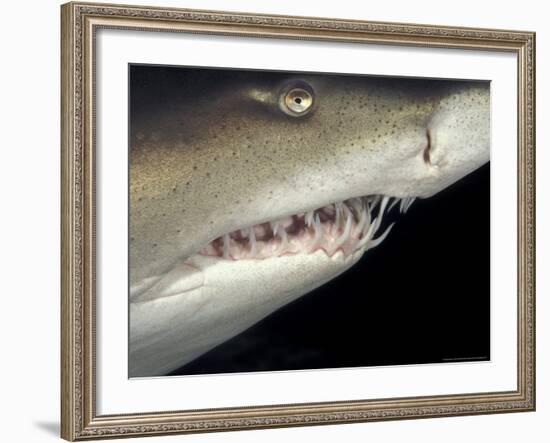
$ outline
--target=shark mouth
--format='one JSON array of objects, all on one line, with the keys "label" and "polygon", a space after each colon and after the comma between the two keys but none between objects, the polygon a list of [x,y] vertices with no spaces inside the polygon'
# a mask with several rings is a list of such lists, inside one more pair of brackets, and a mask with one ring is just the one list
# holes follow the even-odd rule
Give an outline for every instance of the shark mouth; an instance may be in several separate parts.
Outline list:
[{"label": "shark mouth", "polygon": [[325,252],[330,258],[340,250],[346,257],[360,250],[366,251],[379,245],[388,235],[394,224],[394,222],[383,228],[386,215],[399,203],[400,213],[405,213],[410,207],[415,199],[414,197],[398,198],[377,195],[350,199],[332,204],[304,213],[292,215],[280,220],[263,223],[230,232],[215,239],[206,245],[199,253],[200,255],[216,257],[228,260],[261,259],[290,255],[315,253],[320,250]]}]

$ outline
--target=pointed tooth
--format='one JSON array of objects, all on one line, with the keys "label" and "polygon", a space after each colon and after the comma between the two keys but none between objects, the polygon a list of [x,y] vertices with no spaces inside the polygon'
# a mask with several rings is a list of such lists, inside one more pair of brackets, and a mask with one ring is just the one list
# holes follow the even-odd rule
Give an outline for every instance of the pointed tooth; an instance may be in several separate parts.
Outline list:
[{"label": "pointed tooth", "polygon": [[380,208],[379,215],[383,215],[383,214],[388,203],[390,199],[390,197],[386,196],[384,196],[382,200],[381,206]]},{"label": "pointed tooth", "polygon": [[399,198],[395,198],[393,202],[392,202],[388,208],[388,214],[391,210],[400,200]]},{"label": "pointed tooth", "polygon": [[406,207],[405,208],[404,212],[406,213],[412,205],[413,202],[415,201],[416,197],[411,197],[409,200],[409,201]]},{"label": "pointed tooth", "polygon": [[372,223],[375,225],[374,233],[376,233],[380,226],[382,221],[385,209],[389,200],[389,197],[384,197],[381,204],[380,209],[375,220],[376,221]]},{"label": "pointed tooth", "polygon": [[279,226],[278,222],[270,222],[270,225],[272,232],[274,238],[277,234],[279,227]]},{"label": "pointed tooth", "polygon": [[376,195],[375,197],[371,199],[369,203],[370,209],[371,210],[372,210],[377,206],[381,199],[381,197],[380,195]]},{"label": "pointed tooth", "polygon": [[314,223],[315,235],[316,235],[319,233],[320,236],[320,232],[321,226],[320,219],[318,214],[315,215]]},{"label": "pointed tooth", "polygon": [[367,219],[365,224],[362,230],[361,234],[361,238],[364,238],[366,235],[371,226],[372,226],[375,224],[376,220],[377,219],[375,219],[371,221],[370,214],[371,213],[367,212]]},{"label": "pointed tooth", "polygon": [[349,238],[351,231],[352,221],[352,217],[351,212],[348,212],[347,218],[343,233],[342,234],[337,240],[335,244],[333,249],[333,253],[341,247]]},{"label": "pointed tooth", "polygon": [[279,251],[280,253],[284,253],[288,246],[288,237],[285,229],[283,228],[284,229],[280,229],[279,232],[281,239],[281,243]]},{"label": "pointed tooth", "polygon": [[392,223],[385,231],[382,235],[372,241],[368,246],[366,250],[371,249],[377,246],[384,241],[393,227],[395,223]]},{"label": "pointed tooth", "polygon": [[228,234],[225,234],[223,237],[223,258],[228,260],[229,256],[230,238]]},{"label": "pointed tooth", "polygon": [[346,218],[345,219],[347,224],[347,220],[350,216],[352,219],[353,222],[353,214],[348,205],[349,204],[343,203],[342,206],[342,219]]},{"label": "pointed tooth", "polygon": [[250,252],[250,254],[253,259],[256,255],[257,246],[256,243],[256,238],[255,233],[253,228],[252,227],[249,231]]},{"label": "pointed tooth", "polygon": [[361,216],[361,214],[363,210],[363,205],[361,199],[357,198],[354,198],[350,200],[350,203],[356,213],[357,217],[357,220],[359,220]]},{"label": "pointed tooth", "polygon": [[244,228],[240,230],[242,237],[246,239],[249,235],[249,231],[252,230],[249,228]]},{"label": "pointed tooth", "polygon": [[408,199],[409,198],[405,197],[401,199],[400,206],[400,213],[404,213],[405,208],[407,204]]},{"label": "pointed tooth", "polygon": [[309,227],[313,224],[314,220],[314,212],[312,211],[308,211],[305,215],[305,223],[307,227]]},{"label": "pointed tooth", "polygon": [[361,239],[356,246],[355,250],[361,249],[364,246],[370,241],[374,234],[375,229],[376,227],[377,219],[375,219],[372,224],[371,223],[367,230],[365,227],[366,231]]},{"label": "pointed tooth", "polygon": [[335,203],[335,225],[339,227],[341,215],[341,203]]},{"label": "pointed tooth", "polygon": [[365,226],[366,227],[370,226],[372,219],[372,213],[371,209],[367,203],[365,206],[366,214],[366,218],[367,218]]},{"label": "pointed tooth", "polygon": [[359,220],[356,228],[356,232],[360,234],[362,232],[366,225],[368,221],[367,216],[368,218],[367,211],[367,210],[365,206],[361,205],[361,210],[359,213]]},{"label": "pointed tooth", "polygon": [[314,222],[313,224],[315,233],[314,238],[310,247],[310,249],[312,252],[317,245],[318,245],[321,238],[321,225],[319,217],[318,213],[317,215],[316,213]]}]

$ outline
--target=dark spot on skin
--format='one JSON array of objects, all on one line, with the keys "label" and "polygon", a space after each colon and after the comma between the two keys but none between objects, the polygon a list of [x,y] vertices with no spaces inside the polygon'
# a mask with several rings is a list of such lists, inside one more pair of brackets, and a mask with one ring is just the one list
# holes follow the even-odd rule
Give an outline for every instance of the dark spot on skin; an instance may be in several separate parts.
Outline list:
[{"label": "dark spot on skin", "polygon": [[195,164],[193,167],[193,170],[197,170],[197,166]]},{"label": "dark spot on skin", "polygon": [[157,247],[157,243],[154,243],[153,246],[153,248],[156,248]]}]

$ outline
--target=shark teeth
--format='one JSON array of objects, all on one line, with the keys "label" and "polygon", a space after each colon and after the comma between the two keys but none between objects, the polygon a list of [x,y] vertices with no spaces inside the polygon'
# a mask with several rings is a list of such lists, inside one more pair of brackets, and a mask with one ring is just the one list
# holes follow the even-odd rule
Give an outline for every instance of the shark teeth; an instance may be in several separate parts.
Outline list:
[{"label": "shark teeth", "polygon": [[225,234],[223,237],[223,258],[228,260],[229,256],[230,238],[228,234]]},{"label": "shark teeth", "polygon": [[348,241],[351,233],[352,219],[352,217],[351,212],[348,212],[344,230],[341,236],[339,237],[334,245],[333,249],[336,251]]},{"label": "shark teeth", "polygon": [[316,214],[314,220],[313,224],[314,230],[314,237],[312,242],[310,246],[310,251],[315,251],[320,243],[320,241],[322,237],[322,231],[320,219],[318,214]]},{"label": "shark teeth", "polygon": [[399,206],[399,213],[404,214],[409,210],[415,197],[395,198],[377,195],[357,198],[335,203],[313,210],[276,220],[240,229],[223,235],[212,241],[201,250],[200,255],[215,256],[228,260],[261,259],[285,255],[305,254],[323,250],[329,257],[340,251],[346,256],[374,248],[384,241],[393,227],[394,223],[383,229],[384,220],[394,207]]}]

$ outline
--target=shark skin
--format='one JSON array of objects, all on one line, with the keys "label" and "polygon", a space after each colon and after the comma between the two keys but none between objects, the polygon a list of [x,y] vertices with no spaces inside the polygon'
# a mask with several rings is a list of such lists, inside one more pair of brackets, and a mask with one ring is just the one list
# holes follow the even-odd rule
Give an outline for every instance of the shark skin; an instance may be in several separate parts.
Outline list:
[{"label": "shark skin", "polygon": [[[198,69],[173,74],[177,88],[167,81],[166,93],[158,97],[158,89],[147,90],[147,81],[140,85],[142,92],[132,94],[130,144],[130,292],[129,377],[164,376],[241,332],[284,305],[315,289],[353,266],[367,250],[378,245],[390,231],[381,221],[389,210],[405,212],[415,198],[428,198],[490,161],[490,90],[487,82],[383,78],[339,75],[225,71],[225,76]],[[295,102],[298,109],[309,106],[303,114],[293,112]]]}]

